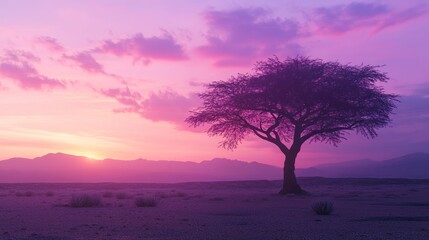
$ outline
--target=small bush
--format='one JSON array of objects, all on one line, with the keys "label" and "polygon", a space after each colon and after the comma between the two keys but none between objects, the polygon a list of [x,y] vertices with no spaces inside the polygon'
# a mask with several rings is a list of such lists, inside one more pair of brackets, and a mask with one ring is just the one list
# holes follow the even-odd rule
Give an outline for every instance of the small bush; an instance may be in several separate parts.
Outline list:
[{"label": "small bush", "polygon": [[313,203],[312,208],[315,213],[319,215],[329,215],[333,212],[334,208],[333,203],[328,201],[321,201]]},{"label": "small bush", "polygon": [[81,194],[77,195],[73,195],[69,203],[69,206],[73,208],[78,208],[93,207],[97,207],[102,205],[100,197],[96,195],[84,194]]},{"label": "small bush", "polygon": [[153,207],[157,206],[158,202],[155,198],[137,198],[135,201],[135,205],[138,207]]}]

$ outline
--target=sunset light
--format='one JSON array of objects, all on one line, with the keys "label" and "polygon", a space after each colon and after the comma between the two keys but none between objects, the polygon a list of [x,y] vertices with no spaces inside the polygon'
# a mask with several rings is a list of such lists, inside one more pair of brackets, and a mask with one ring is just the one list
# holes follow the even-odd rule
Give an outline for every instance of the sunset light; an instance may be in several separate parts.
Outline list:
[{"label": "sunset light", "polygon": [[[282,59],[299,55],[352,64],[367,64],[381,66],[380,71],[387,72],[390,80],[385,87],[387,91],[401,95],[401,102],[392,123],[394,127],[381,130],[378,138],[372,141],[352,136],[338,148],[321,144],[305,144],[306,152],[297,164],[303,167],[315,164],[367,158],[383,159],[413,152],[424,151],[429,138],[418,129],[427,129],[427,120],[410,126],[409,121],[422,118],[427,111],[427,76],[424,63],[429,61],[425,48],[428,41],[426,5],[417,0],[405,3],[401,1],[369,3],[335,1],[282,4],[276,2],[240,1],[235,4],[224,1],[213,3],[188,1],[173,3],[165,1],[131,1],[126,4],[114,0],[108,4],[96,2],[86,3],[84,8],[81,1],[49,2],[41,0],[42,4],[34,4],[31,11],[25,10],[26,1],[8,1],[0,3],[0,88],[1,94],[0,159],[18,156],[35,157],[50,152],[79,152],[72,149],[91,149],[87,155],[101,157],[96,152],[103,152],[102,157],[121,159],[167,159],[185,161],[201,161],[218,157],[255,161],[281,166],[281,155],[272,147],[249,138],[245,138],[242,146],[233,151],[218,148],[219,137],[208,138],[202,129],[191,129],[184,121],[190,111],[202,103],[197,94],[204,90],[204,85],[217,80],[225,80],[238,73],[251,72],[254,63],[276,56]],[[380,151],[388,146],[392,151]],[[403,131],[411,133],[404,136]]]},{"label": "sunset light", "polygon": [[98,161],[96,160],[101,160],[104,158],[99,154],[94,152],[88,151],[75,151],[77,152],[72,152],[70,153],[76,156],[82,156],[86,157],[91,160]]},{"label": "sunset light", "polygon": [[[274,1],[261,5],[255,1],[245,1],[237,5],[222,1],[206,4],[150,2],[136,1],[123,5],[119,1],[101,5],[96,2],[82,6],[80,1],[56,2],[49,4],[35,4],[31,13],[23,9],[20,1],[6,1],[1,8],[0,33],[0,90],[2,94],[1,111],[0,144],[7,147],[0,155],[0,160],[15,156],[34,157],[49,152],[65,152],[72,148],[91,148],[107,157],[122,159],[144,158],[200,161],[220,157],[264,162],[281,166],[276,150],[248,139],[234,152],[216,148],[220,138],[208,138],[198,130],[189,128],[184,121],[190,111],[201,103],[196,94],[203,90],[203,85],[217,80],[226,79],[239,72],[249,72],[255,62],[275,55],[281,58],[300,55],[355,64],[383,65],[381,71],[388,72],[391,79],[385,89],[403,96],[393,123],[394,128],[382,130],[378,139],[371,141],[353,137],[338,148],[317,144],[305,144],[308,154],[302,156],[299,166],[310,166],[319,163],[373,157],[381,159],[411,152],[422,151],[429,138],[415,127],[426,127],[426,123],[418,120],[425,114],[428,102],[424,90],[427,84],[423,63],[428,61],[425,51],[428,34],[421,30],[426,28],[428,16],[425,12],[426,6],[416,1],[407,3],[397,2],[350,4],[349,8],[358,11],[370,11],[372,15],[365,20],[346,11],[333,15],[327,13],[341,8],[341,3],[334,1],[301,5],[279,6]],[[408,140],[404,132],[416,133]],[[392,152],[378,151],[386,147],[392,148]],[[99,158],[98,154],[82,152],[89,156]],[[264,154],[258,154],[260,149],[264,149]],[[179,4],[181,12],[175,11]]]}]

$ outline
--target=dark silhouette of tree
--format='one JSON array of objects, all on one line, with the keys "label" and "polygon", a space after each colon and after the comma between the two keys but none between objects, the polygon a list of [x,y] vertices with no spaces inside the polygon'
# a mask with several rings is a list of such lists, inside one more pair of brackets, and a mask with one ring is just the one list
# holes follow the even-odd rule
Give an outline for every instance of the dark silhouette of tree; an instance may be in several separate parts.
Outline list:
[{"label": "dark silhouette of tree", "polygon": [[253,73],[239,74],[225,81],[217,81],[209,84],[206,91],[199,95],[203,101],[203,105],[193,111],[186,121],[194,127],[205,124],[211,125],[207,132],[210,136],[219,135],[225,139],[219,144],[226,149],[235,149],[246,135],[253,134],[266,141],[275,144],[284,155],[284,175],[283,186],[279,194],[304,192],[298,184],[295,175],[295,162],[304,142],[310,141],[331,143],[335,145],[345,139],[345,134],[352,131],[370,138],[374,138],[378,129],[387,126],[391,120],[390,115],[395,106],[397,99],[396,95],[384,93],[384,89],[375,83],[388,81],[387,73],[380,72],[377,66],[360,65],[360,66],[345,65],[335,62],[326,62],[321,60],[304,57],[289,58],[283,61],[276,57],[256,63]]}]

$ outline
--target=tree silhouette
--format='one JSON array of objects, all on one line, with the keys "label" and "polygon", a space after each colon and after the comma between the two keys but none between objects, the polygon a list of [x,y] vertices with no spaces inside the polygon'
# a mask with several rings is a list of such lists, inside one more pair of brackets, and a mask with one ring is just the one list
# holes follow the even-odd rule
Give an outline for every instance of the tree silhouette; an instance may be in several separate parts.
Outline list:
[{"label": "tree silhouette", "polygon": [[326,62],[319,59],[312,59],[302,56],[281,61],[276,57],[255,64],[254,73],[233,75],[229,80],[210,83],[205,91],[199,95],[203,101],[203,105],[193,111],[186,121],[194,127],[205,124],[211,125],[207,132],[210,136],[219,135],[225,139],[220,143],[222,147],[234,150],[246,135],[253,134],[266,141],[275,144],[284,155],[284,175],[283,186],[279,194],[304,192],[298,184],[295,175],[295,162],[304,142],[309,141],[317,141],[330,143],[335,145],[345,139],[345,133],[352,131],[370,138],[374,138],[378,129],[384,127],[391,121],[390,115],[395,106],[397,99],[396,95],[384,93],[384,89],[375,83],[389,80],[385,73],[378,71],[378,66],[361,65],[359,66],[345,65],[335,62]]}]

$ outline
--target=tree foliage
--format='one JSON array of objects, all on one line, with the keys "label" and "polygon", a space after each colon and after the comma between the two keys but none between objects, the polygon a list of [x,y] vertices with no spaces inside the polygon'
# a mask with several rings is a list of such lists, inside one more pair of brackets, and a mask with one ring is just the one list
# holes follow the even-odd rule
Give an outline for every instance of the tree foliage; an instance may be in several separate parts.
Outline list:
[{"label": "tree foliage", "polygon": [[379,66],[361,65],[357,66],[341,64],[337,62],[326,62],[319,59],[312,59],[305,57],[289,58],[283,61],[275,57],[255,64],[253,73],[239,74],[224,81],[217,81],[209,84],[205,92],[199,94],[203,101],[203,105],[193,111],[186,121],[194,127],[205,124],[209,124],[208,134],[223,136],[221,146],[228,149],[235,149],[247,134],[253,134],[278,146],[283,153],[293,150],[299,152],[301,145],[307,140],[331,143],[335,145],[345,139],[345,135],[349,130],[370,138],[376,137],[378,129],[387,126],[391,120],[390,115],[395,106],[397,95],[383,93],[384,89],[376,84],[380,82],[385,82],[388,78],[385,73],[379,71]]}]

